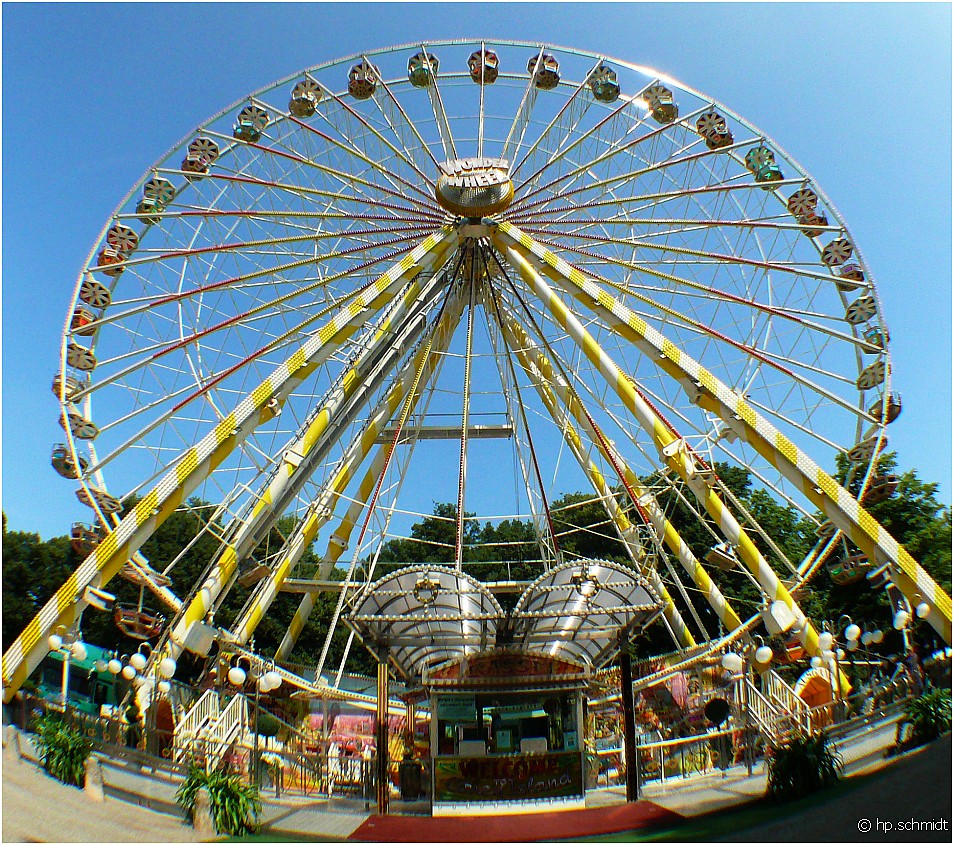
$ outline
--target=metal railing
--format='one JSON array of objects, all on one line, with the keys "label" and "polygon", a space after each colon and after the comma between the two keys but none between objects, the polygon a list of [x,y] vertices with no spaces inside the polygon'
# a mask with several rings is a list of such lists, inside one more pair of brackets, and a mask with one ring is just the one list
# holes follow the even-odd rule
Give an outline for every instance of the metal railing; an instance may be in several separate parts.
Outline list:
[{"label": "metal railing", "polygon": [[220,711],[219,696],[215,690],[210,689],[205,692],[175,727],[174,734],[175,759],[179,760],[190,752],[190,747],[207,725],[217,719]]},{"label": "metal railing", "polygon": [[228,751],[231,745],[247,730],[248,720],[248,709],[246,697],[239,693],[234,695],[228,705],[208,726],[205,730],[205,765],[207,770],[215,768]]}]

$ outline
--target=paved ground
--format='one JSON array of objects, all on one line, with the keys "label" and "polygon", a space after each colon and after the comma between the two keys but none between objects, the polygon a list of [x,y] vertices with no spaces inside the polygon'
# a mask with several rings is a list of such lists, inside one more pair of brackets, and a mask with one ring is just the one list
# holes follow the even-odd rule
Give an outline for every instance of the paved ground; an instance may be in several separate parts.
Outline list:
[{"label": "paved ground", "polygon": [[80,789],[64,785],[50,777],[28,759],[19,760],[4,754],[2,777],[2,841],[8,842],[199,842],[191,826],[186,826],[172,816],[159,813],[110,797],[101,803],[94,802]]},{"label": "paved ground", "polygon": [[[951,747],[950,737],[869,778],[855,779],[824,798],[785,807],[768,807],[759,799],[765,788],[765,773],[759,765],[750,779],[741,766],[685,780],[674,778],[662,784],[654,782],[643,788],[641,805],[628,805],[628,812],[641,816],[612,839],[622,841],[643,838],[680,840],[678,827],[670,827],[680,816],[695,817],[686,838],[712,840],[722,837],[738,841],[950,841]],[[2,841],[78,841],[101,842],[198,841],[193,830],[174,817],[110,797],[103,803],[95,803],[80,790],[57,783],[27,759],[19,760],[6,748],[4,752]],[[323,799],[288,797],[279,802],[266,800],[264,819],[267,829],[259,840],[327,839],[340,841],[356,835],[363,824],[367,838],[369,818],[362,801],[344,802],[355,806],[331,806]],[[176,787],[117,764],[103,770],[107,781],[137,800],[168,807]],[[842,750],[851,774],[882,766],[884,749],[894,738],[894,724],[876,724],[860,738],[851,739]],[[618,810],[623,800],[622,788],[590,792],[585,813]],[[877,822],[901,822],[910,820],[947,822],[947,828],[885,831]],[[432,819],[406,817],[400,824],[416,826],[421,835]],[[873,822],[871,835],[859,835],[857,824],[863,817]],[[580,834],[567,828],[564,837],[551,830],[545,838],[574,838]],[[661,825],[657,833],[633,830],[645,823]]]}]

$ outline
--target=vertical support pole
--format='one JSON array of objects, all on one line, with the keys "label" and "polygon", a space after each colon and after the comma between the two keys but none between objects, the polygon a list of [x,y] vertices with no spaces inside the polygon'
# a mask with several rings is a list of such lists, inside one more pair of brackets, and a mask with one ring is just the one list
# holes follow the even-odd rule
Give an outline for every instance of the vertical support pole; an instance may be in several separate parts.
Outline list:
[{"label": "vertical support pole", "polygon": [[632,684],[632,673],[631,660],[628,649],[628,638],[621,635],[619,645],[620,652],[621,700],[623,711],[624,733],[624,757],[626,768],[626,801],[635,802],[639,797],[639,764],[636,746],[634,703]]},{"label": "vertical support pole", "polygon": [[388,813],[389,794],[388,765],[388,675],[387,652],[385,648],[378,651],[377,680],[376,744],[377,755],[376,778],[378,813],[383,815]]},{"label": "vertical support pole", "polygon": [[744,668],[744,676],[743,680],[744,686],[745,717],[743,738],[744,736],[743,752],[747,768],[747,775],[751,777],[753,769],[753,756],[752,752],[753,736],[751,712],[751,705],[749,696],[751,679],[751,664],[747,661]]},{"label": "vertical support pole", "polygon": [[69,679],[72,652],[68,646],[63,651],[63,660],[61,684],[61,702],[64,709],[64,715],[66,712],[68,699]]},{"label": "vertical support pole", "polygon": [[416,708],[413,701],[406,701],[405,707],[406,709],[405,715],[407,739],[406,744],[409,750],[413,751],[414,743],[414,738],[416,715]]}]

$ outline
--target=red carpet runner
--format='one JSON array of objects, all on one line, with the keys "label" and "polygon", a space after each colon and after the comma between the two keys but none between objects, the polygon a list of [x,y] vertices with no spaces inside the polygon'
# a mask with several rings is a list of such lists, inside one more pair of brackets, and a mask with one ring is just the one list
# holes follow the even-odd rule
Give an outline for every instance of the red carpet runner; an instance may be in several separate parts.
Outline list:
[{"label": "red carpet runner", "polygon": [[558,812],[496,816],[434,818],[418,816],[372,815],[351,835],[350,839],[371,842],[508,842],[549,841],[612,833],[638,828],[655,827],[678,822],[683,816],[647,801],[640,801],[635,803],[606,807]]}]

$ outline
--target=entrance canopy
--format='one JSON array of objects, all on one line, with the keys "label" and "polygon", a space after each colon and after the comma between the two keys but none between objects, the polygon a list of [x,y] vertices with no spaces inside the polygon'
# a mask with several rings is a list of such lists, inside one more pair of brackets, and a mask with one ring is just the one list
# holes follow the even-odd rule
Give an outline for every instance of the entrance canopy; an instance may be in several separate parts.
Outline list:
[{"label": "entrance canopy", "polygon": [[451,568],[439,566],[412,566],[393,572],[362,590],[354,599],[347,620],[367,645],[387,649],[389,656],[408,678],[420,677],[423,669],[487,649],[494,644],[498,621],[504,616],[500,606],[488,589],[473,577]]},{"label": "entrance canopy", "polygon": [[590,560],[566,563],[545,573],[526,589],[513,612],[514,644],[525,650],[541,650],[551,656],[569,659],[597,668],[609,660],[617,651],[620,635],[628,636],[633,630],[647,626],[662,611],[662,601],[642,576],[616,563]]},{"label": "entrance canopy", "polygon": [[367,646],[385,651],[407,679],[421,678],[426,671],[464,657],[497,648],[543,654],[596,669],[616,654],[620,638],[651,623],[662,611],[662,600],[640,574],[609,561],[583,560],[555,566],[527,587],[511,614],[504,611],[486,586],[464,572],[442,566],[417,565],[398,570],[367,586],[352,599],[347,620]]}]

